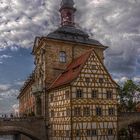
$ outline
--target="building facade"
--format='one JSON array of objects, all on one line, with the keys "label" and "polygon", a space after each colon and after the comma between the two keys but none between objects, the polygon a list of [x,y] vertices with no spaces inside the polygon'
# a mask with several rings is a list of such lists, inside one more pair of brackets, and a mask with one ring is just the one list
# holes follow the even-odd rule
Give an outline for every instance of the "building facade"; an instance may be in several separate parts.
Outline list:
[{"label": "building facade", "polygon": [[[96,40],[90,38],[87,33],[76,27],[74,19],[75,14],[76,10],[73,0],[62,0],[60,9],[61,19],[61,25],[58,29],[44,37],[37,37],[34,44],[32,54],[34,55],[35,59],[34,82],[30,85],[32,85],[31,93],[34,98],[35,109],[35,116],[43,116],[45,119],[49,129],[49,136],[51,140],[67,140],[71,139],[75,140],[78,139],[85,140],[89,139],[100,140],[117,140],[117,85],[112,79],[104,65],[104,51],[108,48]],[[22,99],[25,93],[26,95],[26,90],[22,90],[19,97],[20,105],[20,112],[24,112],[22,108],[24,101],[23,103]]]},{"label": "building facade", "polygon": [[58,78],[50,87],[49,92],[49,109],[51,130],[51,138],[56,140],[69,139],[80,139],[84,140],[88,139],[99,140],[117,140],[117,89],[116,91],[117,85],[112,79],[97,55],[94,50],[91,50],[74,60]]},{"label": "building facade", "polygon": [[19,96],[17,97],[19,100],[19,116],[21,117],[30,116],[34,116],[35,114],[35,98],[32,93],[32,88],[34,81],[34,74],[32,74],[26,81],[24,84],[25,85],[21,88]]}]

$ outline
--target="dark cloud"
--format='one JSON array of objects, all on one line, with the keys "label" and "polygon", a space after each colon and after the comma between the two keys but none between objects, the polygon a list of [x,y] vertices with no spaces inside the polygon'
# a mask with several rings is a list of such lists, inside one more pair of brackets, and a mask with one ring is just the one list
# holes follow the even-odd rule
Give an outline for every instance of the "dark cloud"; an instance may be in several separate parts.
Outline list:
[{"label": "dark cloud", "polygon": [[[81,28],[88,32],[92,38],[99,40],[103,44],[109,46],[109,48],[105,53],[105,63],[107,67],[116,80],[117,81],[124,81],[128,78],[132,78],[135,81],[140,81],[140,40],[140,1],[138,0],[75,0],[76,5],[77,9],[76,18],[76,25]],[[0,83],[6,83],[6,85],[9,85],[8,81],[12,82],[17,80],[19,77],[20,81],[24,81],[24,78],[32,71],[33,67],[33,61],[31,56],[29,56],[31,49],[24,49],[20,50],[20,48],[32,48],[35,36],[45,36],[51,31],[55,29],[59,26],[60,21],[59,12],[58,13],[60,0],[0,0],[0,75],[1,79]],[[11,102],[7,108],[11,107],[16,103],[15,99],[12,104],[13,98],[10,98]],[[11,92],[8,87],[7,91],[3,91],[3,93],[13,92],[12,90],[17,90],[16,88],[12,88]],[[0,101],[0,105],[5,104],[5,99],[4,101]],[[26,65],[30,66],[25,68],[25,64]]]}]

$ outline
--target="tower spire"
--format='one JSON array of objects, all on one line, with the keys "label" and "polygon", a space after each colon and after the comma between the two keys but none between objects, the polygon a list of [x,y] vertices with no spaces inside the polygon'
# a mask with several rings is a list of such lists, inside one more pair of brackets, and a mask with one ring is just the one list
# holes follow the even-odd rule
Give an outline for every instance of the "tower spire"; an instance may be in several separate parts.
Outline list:
[{"label": "tower spire", "polygon": [[60,14],[61,12],[61,25],[64,26],[74,26],[75,25],[74,18],[74,14],[76,10],[74,7],[74,1],[72,0],[62,0],[61,3]]}]

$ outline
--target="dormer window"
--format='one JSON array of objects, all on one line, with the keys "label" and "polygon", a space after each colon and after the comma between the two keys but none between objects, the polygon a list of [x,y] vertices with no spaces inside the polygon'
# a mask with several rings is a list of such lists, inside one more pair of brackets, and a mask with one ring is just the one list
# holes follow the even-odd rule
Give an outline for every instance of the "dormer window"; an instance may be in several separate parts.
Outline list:
[{"label": "dormer window", "polygon": [[59,56],[59,61],[62,63],[66,63],[66,52],[62,51],[60,51]]}]

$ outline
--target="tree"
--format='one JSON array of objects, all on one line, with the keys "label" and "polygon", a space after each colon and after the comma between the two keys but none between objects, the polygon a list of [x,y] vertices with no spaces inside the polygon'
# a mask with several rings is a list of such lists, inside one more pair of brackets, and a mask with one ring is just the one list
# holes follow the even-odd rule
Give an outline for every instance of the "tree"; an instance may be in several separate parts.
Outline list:
[{"label": "tree", "polygon": [[120,112],[132,112],[136,111],[136,107],[138,100],[139,98],[140,100],[140,86],[135,83],[131,80],[127,80],[124,84],[124,85],[119,87],[119,108],[118,108]]}]

